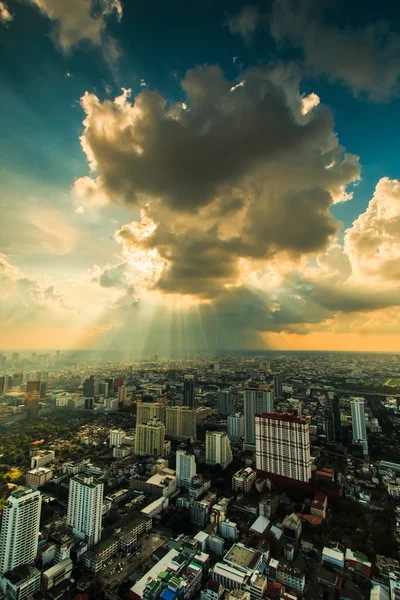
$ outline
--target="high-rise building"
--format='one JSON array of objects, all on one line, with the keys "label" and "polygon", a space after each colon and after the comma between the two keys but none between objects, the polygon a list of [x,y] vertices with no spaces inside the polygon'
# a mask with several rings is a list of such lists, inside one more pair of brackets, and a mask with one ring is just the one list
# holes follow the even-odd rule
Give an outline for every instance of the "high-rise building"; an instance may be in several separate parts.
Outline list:
[{"label": "high-rise building", "polygon": [[196,437],[196,410],[186,407],[177,406],[175,407],[166,407],[166,435],[176,440],[183,441],[190,439],[190,441],[195,441]]},{"label": "high-rise building", "polygon": [[165,425],[156,419],[148,421],[146,424],[142,423],[137,424],[136,428],[135,447],[135,455],[149,455],[162,456],[164,452],[165,432]]},{"label": "high-rise building", "polygon": [[274,399],[282,397],[282,375],[280,374],[275,374],[274,373],[273,378]]},{"label": "high-rise building", "polygon": [[37,418],[39,410],[40,394],[39,392],[30,392],[25,395],[24,403],[26,414],[27,412],[27,418]]},{"label": "high-rise building", "polygon": [[118,401],[120,405],[124,405],[126,401],[126,387],[127,386],[123,385],[118,388]]},{"label": "high-rise building", "polygon": [[184,406],[191,408],[195,408],[195,388],[194,375],[186,374],[184,377],[183,401]]},{"label": "high-rise building", "polygon": [[232,462],[233,458],[232,452],[229,439],[225,432],[217,431],[206,431],[206,463],[212,465],[220,465],[224,469]]},{"label": "high-rise building", "polygon": [[365,413],[365,409],[364,398],[351,398],[350,405],[351,409],[353,441],[362,443],[363,447],[364,454],[368,454],[367,439],[367,435]]},{"label": "high-rise building", "polygon": [[27,394],[32,393],[36,393],[40,394],[40,387],[41,383],[40,379],[36,379],[38,380],[33,380],[27,381],[26,388],[26,392]]},{"label": "high-rise building", "polygon": [[183,450],[178,450],[176,453],[176,467],[177,487],[184,489],[188,489],[191,485],[193,477],[196,475],[196,465],[195,456],[187,453]]},{"label": "high-rise building", "polygon": [[84,397],[94,397],[95,393],[95,380],[93,375],[84,381],[83,385],[83,389],[82,393]]},{"label": "high-rise building", "polygon": [[3,516],[0,537],[0,575],[26,564],[33,565],[37,554],[39,528],[41,509],[41,495],[39,491],[34,491],[29,488],[19,488],[12,492],[4,506]]},{"label": "high-rise building", "polygon": [[124,431],[119,429],[114,429],[116,430],[110,430],[109,445],[110,448],[115,447],[120,447],[125,436],[125,432]]},{"label": "high-rise building", "polygon": [[218,415],[222,418],[227,418],[230,414],[234,412],[234,404],[233,399],[229,390],[219,390],[217,397],[217,403]]},{"label": "high-rise building", "polygon": [[255,415],[259,413],[264,413],[268,412],[268,408],[271,404],[271,392],[261,389],[253,389],[249,388],[244,390],[244,441],[247,446],[255,446]]},{"label": "high-rise building", "polygon": [[103,490],[104,485],[90,476],[83,474],[78,474],[70,480],[67,517],[67,524],[75,536],[86,541],[89,548],[95,545],[100,541],[102,524]]},{"label": "high-rise building", "polygon": [[325,419],[325,430],[327,443],[332,444],[340,444],[342,441],[342,433],[340,413],[340,400],[338,396],[333,393],[329,392],[326,402]]},{"label": "high-rise building", "polygon": [[22,385],[23,381],[23,373],[21,372],[17,372],[12,375],[13,386],[18,386]]},{"label": "high-rise building", "polygon": [[257,414],[255,418],[256,442],[256,469],[266,473],[273,474],[300,481],[308,482],[311,477],[311,464],[309,426],[308,422],[294,415],[288,414],[265,414]]},{"label": "high-rise building", "polygon": [[165,408],[163,404],[158,402],[144,402],[138,401],[136,407],[137,407],[136,418],[136,424],[144,423],[144,424],[153,419],[156,419],[164,424],[165,418]]},{"label": "high-rise building", "polygon": [[244,428],[243,419],[243,415],[240,413],[234,413],[229,415],[227,420],[228,422],[228,436],[231,441],[235,442],[239,442],[243,436]]},{"label": "high-rise building", "polygon": [[109,395],[109,383],[106,381],[99,381],[98,386],[98,391],[99,395],[104,396],[106,399]]}]

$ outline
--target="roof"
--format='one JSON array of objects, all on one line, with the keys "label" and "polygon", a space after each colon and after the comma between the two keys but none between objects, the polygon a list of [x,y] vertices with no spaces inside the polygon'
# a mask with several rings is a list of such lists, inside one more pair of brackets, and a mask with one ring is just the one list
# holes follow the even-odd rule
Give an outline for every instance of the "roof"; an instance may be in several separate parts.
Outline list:
[{"label": "roof", "polygon": [[251,548],[247,547],[240,543],[236,543],[231,547],[229,551],[225,554],[224,559],[225,562],[231,562],[236,565],[240,568],[245,569],[252,569],[261,557],[261,553]]},{"label": "roof", "polygon": [[246,576],[244,573],[224,563],[219,562],[214,565],[214,573],[220,575],[238,583],[242,585]]},{"label": "roof", "polygon": [[147,582],[150,577],[156,579],[158,574],[162,571],[166,571],[170,567],[173,560],[179,555],[179,551],[175,549],[171,549],[169,552],[148,571],[145,574],[145,575],[136,582],[131,589],[131,592],[135,594],[141,598]]},{"label": "roof", "polygon": [[372,566],[371,562],[368,561],[368,557],[364,554],[358,551],[354,551],[354,553],[350,548],[346,548],[345,556],[346,560],[352,560],[363,563],[367,566],[371,567]]},{"label": "roof", "polygon": [[304,514],[298,513],[296,513],[298,517],[305,521],[309,522],[312,526],[317,526],[322,524],[323,520],[323,519],[317,516]]},{"label": "roof", "polygon": [[254,416],[259,417],[266,419],[274,420],[283,422],[294,423],[305,425],[307,424],[307,421],[295,415],[287,413],[280,414],[274,413],[261,413]]},{"label": "roof", "polygon": [[323,559],[325,557],[329,559],[342,562],[344,561],[344,553],[339,550],[335,548],[331,548],[325,547],[323,549],[322,555]]},{"label": "roof", "polygon": [[49,578],[56,574],[64,568],[72,567],[72,561],[70,558],[66,558],[52,566],[48,570],[44,571],[43,575],[47,576]]},{"label": "roof", "polygon": [[259,515],[250,528],[250,531],[254,531],[261,534],[268,528],[270,524],[270,520],[267,517]]}]

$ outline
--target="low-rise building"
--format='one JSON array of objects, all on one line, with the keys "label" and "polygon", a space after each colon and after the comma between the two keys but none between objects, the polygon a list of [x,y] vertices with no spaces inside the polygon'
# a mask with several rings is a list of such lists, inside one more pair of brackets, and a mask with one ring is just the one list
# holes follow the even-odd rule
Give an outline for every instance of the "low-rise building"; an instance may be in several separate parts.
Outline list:
[{"label": "low-rise building", "polygon": [[6,572],[3,576],[3,590],[5,587],[5,597],[14,600],[26,600],[35,594],[40,590],[40,586],[41,574],[39,570],[30,565],[21,565],[14,570]]},{"label": "low-rise building", "polygon": [[71,576],[73,564],[71,559],[67,558],[62,561],[56,564],[48,569],[42,573],[41,582],[41,592],[46,593],[52,588]]},{"label": "low-rise building", "polygon": [[236,492],[240,491],[244,493],[248,493],[253,489],[256,479],[256,472],[249,467],[241,469],[234,474],[232,478],[232,489]]}]

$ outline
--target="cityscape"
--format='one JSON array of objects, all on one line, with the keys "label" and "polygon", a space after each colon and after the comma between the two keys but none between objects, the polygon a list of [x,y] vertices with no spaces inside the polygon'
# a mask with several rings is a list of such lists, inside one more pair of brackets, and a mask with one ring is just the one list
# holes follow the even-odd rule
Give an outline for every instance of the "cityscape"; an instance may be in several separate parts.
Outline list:
[{"label": "cityscape", "polygon": [[364,0],[73,0],[0,0],[0,600],[400,600],[400,2]]}]

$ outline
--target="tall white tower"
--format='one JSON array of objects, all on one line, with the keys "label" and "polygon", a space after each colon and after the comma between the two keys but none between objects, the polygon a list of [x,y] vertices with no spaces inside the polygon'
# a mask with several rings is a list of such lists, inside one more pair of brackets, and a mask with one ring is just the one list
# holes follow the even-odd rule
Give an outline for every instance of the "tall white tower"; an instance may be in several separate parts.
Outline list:
[{"label": "tall white tower", "polygon": [[3,517],[0,538],[0,575],[1,575],[24,564],[33,564],[37,554],[38,540],[42,498],[40,492],[27,488],[19,488],[11,493],[4,507]]},{"label": "tall white tower", "polygon": [[364,454],[368,454],[367,437],[364,398],[351,398],[350,405],[351,409],[353,441],[362,442]]},{"label": "tall white tower", "polygon": [[104,485],[90,476],[79,474],[71,479],[69,491],[67,519],[67,525],[71,528],[74,535],[86,541],[89,547],[96,545],[100,540],[101,536],[102,520],[103,491]]},{"label": "tall white tower", "polygon": [[184,489],[188,489],[190,486],[193,478],[196,474],[196,465],[195,456],[188,454],[183,450],[178,450],[176,453],[176,468],[177,486]]}]

